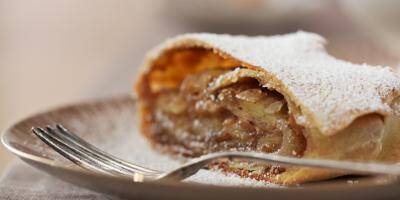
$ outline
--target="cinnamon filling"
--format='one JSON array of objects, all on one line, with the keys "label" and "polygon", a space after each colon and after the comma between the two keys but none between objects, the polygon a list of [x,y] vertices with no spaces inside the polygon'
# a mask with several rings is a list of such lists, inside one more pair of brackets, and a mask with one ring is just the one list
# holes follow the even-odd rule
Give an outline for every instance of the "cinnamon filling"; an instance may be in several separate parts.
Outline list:
[{"label": "cinnamon filling", "polygon": [[[288,156],[301,156],[305,148],[305,139],[300,129],[294,122],[288,111],[287,103],[281,94],[260,86],[257,80],[253,78],[241,78],[232,82],[232,84],[225,84],[220,87],[212,87],[218,78],[232,71],[223,69],[211,69],[199,73],[187,76],[178,88],[158,91],[152,99],[151,107],[152,111],[150,116],[152,123],[150,137],[173,153],[189,157],[195,157],[212,152],[233,150],[242,151],[253,151],[269,153],[275,153]],[[215,165],[226,171],[232,171],[238,174],[249,173],[251,167],[264,176],[267,169],[274,174],[282,173],[285,169],[277,167],[273,167],[257,163],[239,162],[243,164],[231,162],[227,168],[227,162],[220,162]]]}]

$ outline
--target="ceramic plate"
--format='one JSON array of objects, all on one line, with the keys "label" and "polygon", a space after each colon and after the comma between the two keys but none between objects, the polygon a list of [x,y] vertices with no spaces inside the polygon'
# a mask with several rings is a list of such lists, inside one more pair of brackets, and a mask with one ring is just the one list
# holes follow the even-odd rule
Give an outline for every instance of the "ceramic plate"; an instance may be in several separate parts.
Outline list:
[{"label": "ceramic plate", "polygon": [[345,177],[337,179],[291,187],[281,187],[274,185],[259,183],[249,179],[244,179],[234,176],[226,176],[221,173],[202,170],[197,174],[184,182],[178,182],[165,183],[157,182],[135,183],[130,179],[114,177],[102,174],[90,172],[76,166],[56,153],[37,138],[31,131],[31,127],[36,126],[41,127],[60,123],[95,145],[119,157],[123,158],[136,164],[155,169],[168,170],[182,164],[152,150],[138,131],[138,123],[134,98],[129,96],[122,96],[113,98],[75,104],[47,111],[27,118],[7,129],[2,136],[2,141],[6,148],[18,156],[27,163],[65,181],[99,192],[126,197],[133,197],[145,199],[161,198],[166,199],[228,199],[232,200],[239,199],[263,199],[267,198],[276,199],[292,198],[301,199],[365,199],[392,199],[400,196],[400,186],[395,178],[386,176],[358,178],[354,177]]}]

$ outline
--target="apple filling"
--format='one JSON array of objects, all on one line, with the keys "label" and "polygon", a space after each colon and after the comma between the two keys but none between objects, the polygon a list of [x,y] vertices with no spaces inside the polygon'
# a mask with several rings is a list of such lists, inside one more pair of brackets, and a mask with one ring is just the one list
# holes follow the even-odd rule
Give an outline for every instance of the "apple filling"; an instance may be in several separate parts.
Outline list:
[{"label": "apple filling", "polygon": [[[224,76],[233,71],[224,69],[210,69],[200,73],[189,75],[183,80],[178,88],[158,91],[152,99],[151,126],[150,137],[169,151],[187,157],[195,157],[212,152],[221,151],[253,151],[300,157],[304,152],[306,144],[301,128],[295,124],[293,118],[289,115],[287,103],[282,95],[277,92],[260,86],[259,82],[254,78],[244,77],[228,83],[221,84],[215,87],[219,77]],[[232,171],[241,175],[250,171],[255,171],[263,175],[266,171],[276,174],[285,170],[277,166],[273,167],[258,163],[222,161],[214,164],[225,171]]]}]

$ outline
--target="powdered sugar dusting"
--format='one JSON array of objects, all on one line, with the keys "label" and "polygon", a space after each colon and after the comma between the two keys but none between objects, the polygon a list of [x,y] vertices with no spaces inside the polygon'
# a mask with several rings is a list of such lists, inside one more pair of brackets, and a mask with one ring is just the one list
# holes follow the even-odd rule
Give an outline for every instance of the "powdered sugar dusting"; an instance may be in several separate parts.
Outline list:
[{"label": "powdered sugar dusting", "polygon": [[211,48],[218,52],[232,57],[244,63],[264,70],[275,78],[277,83],[266,85],[273,87],[293,101],[296,105],[300,107],[303,115],[307,120],[299,120],[299,124],[305,121],[314,122],[303,126],[310,126],[318,128],[324,135],[330,135],[346,127],[357,117],[370,113],[379,113],[385,115],[391,110],[387,103],[400,93],[400,81],[396,74],[388,67],[376,66],[370,66],[366,64],[358,65],[337,59],[327,54],[324,48],[325,39],[316,34],[301,31],[296,33],[269,37],[260,36],[256,37],[222,35],[203,33],[182,35],[167,41],[150,54],[154,60],[164,50],[181,46],[198,46],[206,48]]}]

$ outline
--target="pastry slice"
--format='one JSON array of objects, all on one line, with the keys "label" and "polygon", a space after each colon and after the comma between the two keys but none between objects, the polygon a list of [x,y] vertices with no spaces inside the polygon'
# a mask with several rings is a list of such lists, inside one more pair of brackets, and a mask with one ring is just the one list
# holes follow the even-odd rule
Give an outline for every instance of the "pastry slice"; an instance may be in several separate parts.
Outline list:
[{"label": "pastry slice", "polygon": [[[336,59],[328,55],[324,48],[325,40],[317,34],[302,32],[269,37],[254,37],[208,34],[189,34],[176,37],[165,42],[150,53],[146,59],[136,86],[141,115],[141,131],[155,148],[174,157],[191,158],[218,151],[251,151],[303,158],[318,158],[340,160],[397,162],[400,158],[400,149],[397,145],[400,141],[399,129],[400,119],[400,81],[396,74],[388,67],[357,65]],[[209,168],[259,180],[288,185],[325,179],[346,174],[346,172],[296,167],[286,167],[241,160],[221,160],[211,164]]]}]

